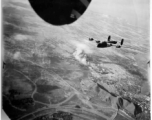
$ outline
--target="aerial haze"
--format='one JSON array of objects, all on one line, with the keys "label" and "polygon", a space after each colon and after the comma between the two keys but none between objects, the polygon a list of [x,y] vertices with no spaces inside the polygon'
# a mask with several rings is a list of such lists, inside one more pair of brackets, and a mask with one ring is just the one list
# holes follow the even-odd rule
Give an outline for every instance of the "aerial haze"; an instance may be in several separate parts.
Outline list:
[{"label": "aerial haze", "polygon": [[150,21],[150,0],[93,0],[92,3],[94,3],[90,5],[91,8],[92,6],[94,10],[101,13],[109,15],[122,19],[126,20],[128,23],[133,25],[137,27],[141,27],[145,29],[149,29]]},{"label": "aerial haze", "polygon": [[[11,120],[84,120],[136,120],[150,120],[150,90],[148,70],[150,65],[148,63],[149,59],[150,48],[149,41],[149,0],[93,0],[86,11],[84,13],[78,20],[68,25],[57,26],[47,23],[40,17],[36,13],[31,6],[28,0],[3,0],[2,4],[3,14],[3,39],[4,51],[2,87],[3,92],[2,93],[2,108]],[[89,38],[93,38],[101,42],[106,41],[109,35],[111,36],[111,40],[117,42],[119,46],[123,38],[125,42],[120,47],[112,46],[104,48],[98,48],[96,41],[90,41]]]}]

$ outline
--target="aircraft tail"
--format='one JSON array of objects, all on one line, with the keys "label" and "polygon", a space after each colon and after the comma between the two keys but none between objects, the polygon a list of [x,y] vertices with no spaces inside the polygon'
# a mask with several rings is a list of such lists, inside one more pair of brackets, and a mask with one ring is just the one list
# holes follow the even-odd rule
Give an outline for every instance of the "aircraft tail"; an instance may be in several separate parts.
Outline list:
[{"label": "aircraft tail", "polygon": [[123,45],[124,39],[122,39],[120,45]]},{"label": "aircraft tail", "polygon": [[108,43],[110,41],[111,37],[112,36],[108,36]]}]

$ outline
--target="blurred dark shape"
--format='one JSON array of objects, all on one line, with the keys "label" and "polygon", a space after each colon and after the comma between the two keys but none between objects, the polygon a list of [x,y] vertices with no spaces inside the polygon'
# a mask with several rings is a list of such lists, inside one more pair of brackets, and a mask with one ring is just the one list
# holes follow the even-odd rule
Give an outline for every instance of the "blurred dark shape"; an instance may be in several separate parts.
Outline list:
[{"label": "blurred dark shape", "polygon": [[74,106],[77,108],[82,108],[78,105]]},{"label": "blurred dark shape", "polygon": [[100,43],[100,41],[96,41],[96,43]]},{"label": "blurred dark shape", "polygon": [[116,48],[121,48],[121,46],[119,45],[117,45]]},{"label": "blurred dark shape", "polygon": [[93,38],[89,38],[89,41],[93,41],[94,39]]},{"label": "blurred dark shape", "polygon": [[110,41],[111,37],[112,36],[108,36],[108,43]]},{"label": "blurred dark shape", "polygon": [[150,67],[150,61],[149,61],[147,63]]},{"label": "blurred dark shape", "polygon": [[122,98],[118,98],[118,102],[117,103],[118,109],[124,108],[123,107],[123,99]]},{"label": "blurred dark shape", "polygon": [[5,61],[4,63],[3,61],[3,69],[5,69],[6,65]]},{"label": "blurred dark shape", "polygon": [[110,47],[108,46],[109,44],[105,41],[101,42],[103,43],[98,43],[97,47],[99,48]]},{"label": "blurred dark shape", "polygon": [[117,44],[117,41],[108,41],[108,43],[115,44]]},{"label": "blurred dark shape", "polygon": [[124,39],[122,39],[120,45],[123,45]]},{"label": "blurred dark shape", "polygon": [[134,115],[137,116],[137,115],[142,113],[142,109],[139,105],[135,104],[134,103],[135,107]]},{"label": "blurred dark shape", "polygon": [[45,21],[51,24],[56,25],[63,25],[73,23],[75,21],[84,13],[91,1],[92,0],[29,0],[30,3],[32,7],[39,16]]}]

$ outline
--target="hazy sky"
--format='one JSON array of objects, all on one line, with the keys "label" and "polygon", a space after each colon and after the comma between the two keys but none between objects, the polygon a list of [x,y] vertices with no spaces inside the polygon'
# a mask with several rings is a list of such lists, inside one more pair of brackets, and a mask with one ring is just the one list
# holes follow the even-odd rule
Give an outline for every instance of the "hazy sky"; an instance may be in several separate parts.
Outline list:
[{"label": "hazy sky", "polygon": [[90,8],[92,7],[99,12],[103,13],[104,14],[108,14],[115,17],[119,17],[125,19],[130,23],[136,26],[142,27],[144,28],[149,27],[150,11],[150,0],[92,0],[92,5],[91,3]]}]

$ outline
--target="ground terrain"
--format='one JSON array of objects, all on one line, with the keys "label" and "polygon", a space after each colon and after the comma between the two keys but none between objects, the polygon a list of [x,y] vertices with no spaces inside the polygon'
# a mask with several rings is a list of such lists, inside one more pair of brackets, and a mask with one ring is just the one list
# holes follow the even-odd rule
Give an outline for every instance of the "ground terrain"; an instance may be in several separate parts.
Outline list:
[{"label": "ground terrain", "polygon": [[[3,87],[3,108],[10,119],[15,120],[96,120],[132,120],[136,119],[140,120],[150,120],[150,96],[148,77],[148,68],[147,63],[149,60],[149,33],[144,29],[138,28],[114,17],[101,14],[91,9],[91,5],[81,18],[76,22],[68,26],[67,25],[59,27],[53,26],[46,23],[40,18],[36,14],[31,7],[27,0],[10,0],[3,2],[3,36],[4,52]],[[100,49],[96,48],[96,44],[87,40],[90,37],[94,37],[102,41],[106,40],[109,34],[112,36],[112,39],[117,40],[125,39],[124,45],[121,49],[113,48],[115,47]]]}]

